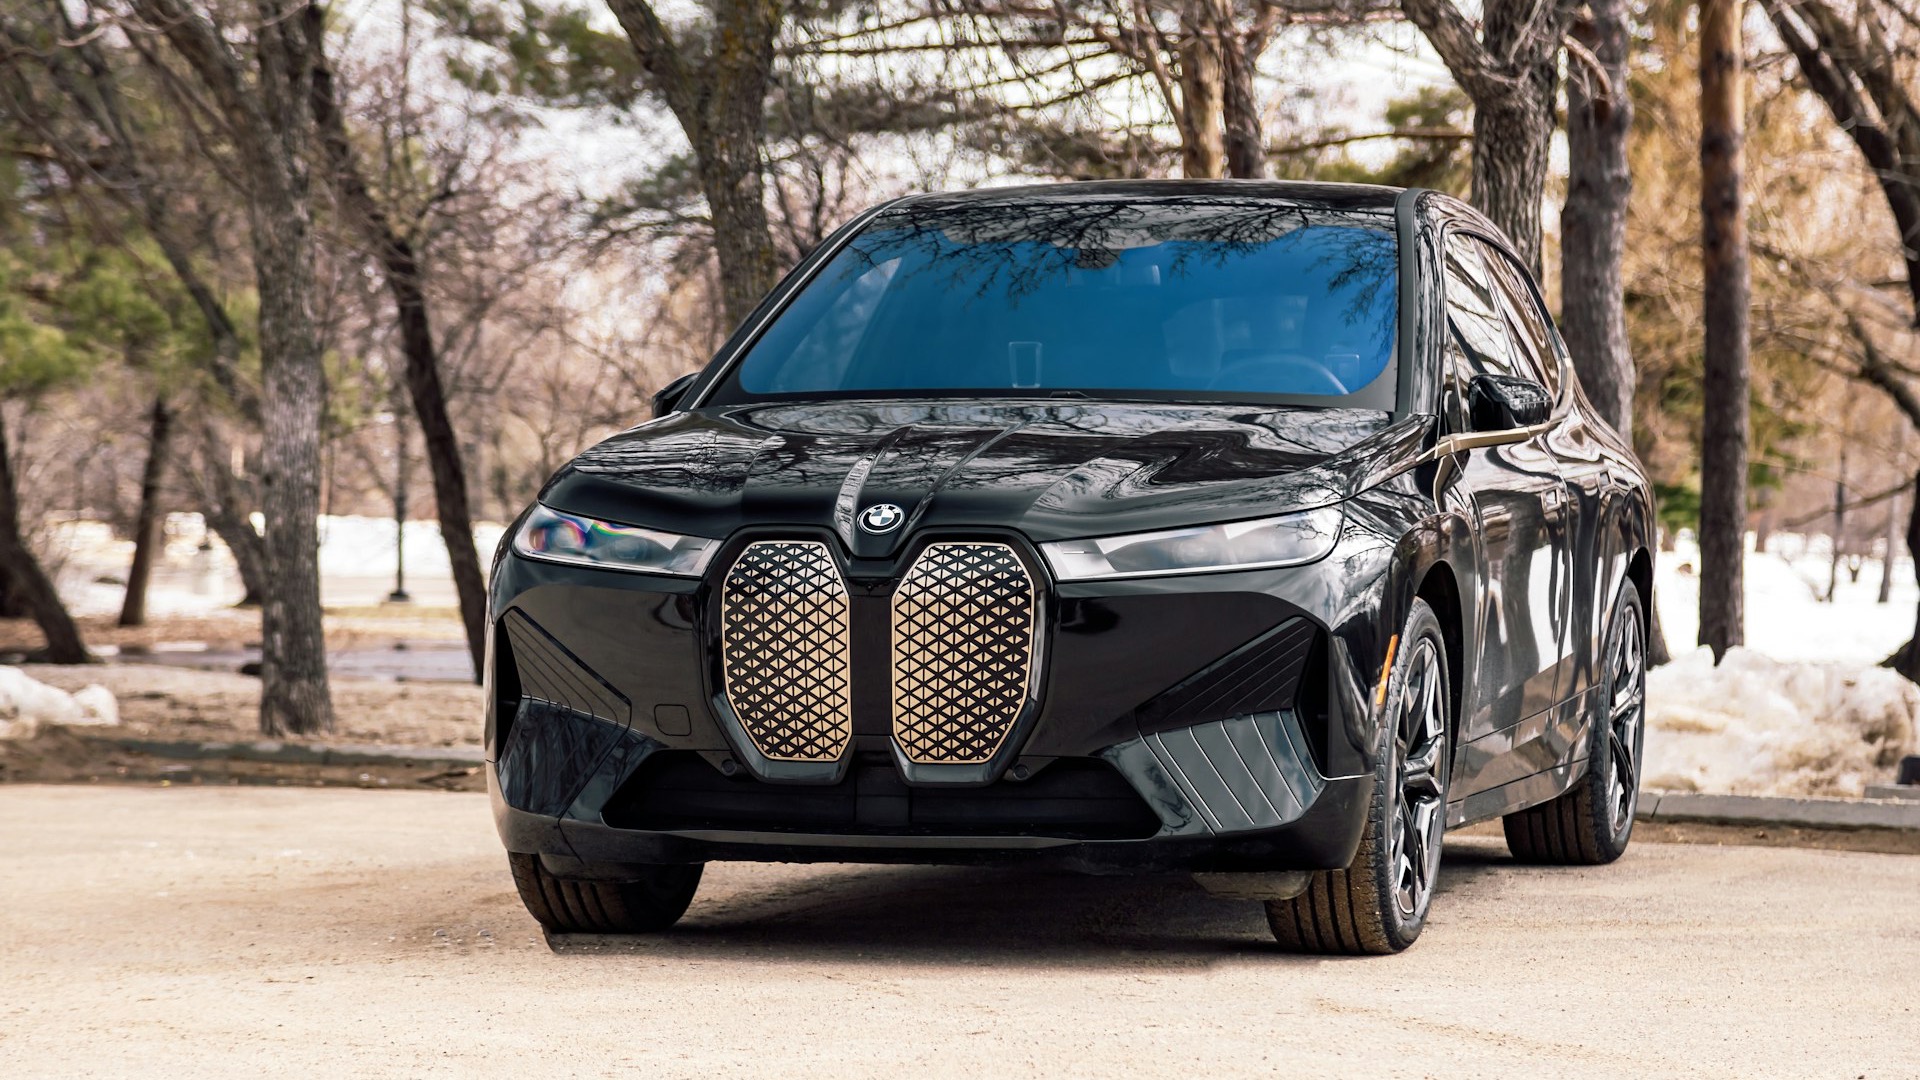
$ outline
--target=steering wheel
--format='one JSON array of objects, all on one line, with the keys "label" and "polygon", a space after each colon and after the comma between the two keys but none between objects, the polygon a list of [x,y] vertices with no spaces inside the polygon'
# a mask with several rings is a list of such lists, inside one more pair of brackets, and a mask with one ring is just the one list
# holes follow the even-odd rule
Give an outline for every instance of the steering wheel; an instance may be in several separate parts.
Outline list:
[{"label": "steering wheel", "polygon": [[[1326,364],[1305,354],[1291,353],[1277,353],[1256,356],[1230,363],[1217,372],[1209,383],[1209,389],[1257,390],[1261,392],[1316,394],[1334,396],[1344,396],[1351,392]],[[1264,390],[1262,383],[1287,386],[1286,390]],[[1265,372],[1265,377],[1249,378]],[[1304,385],[1312,389],[1298,389]]]}]

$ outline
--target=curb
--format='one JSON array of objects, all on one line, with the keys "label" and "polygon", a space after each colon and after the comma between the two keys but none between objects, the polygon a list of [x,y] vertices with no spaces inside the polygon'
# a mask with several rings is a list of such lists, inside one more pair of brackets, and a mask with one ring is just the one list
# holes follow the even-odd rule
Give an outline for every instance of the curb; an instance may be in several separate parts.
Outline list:
[{"label": "curb", "polygon": [[144,739],[136,738],[96,738],[118,750],[177,761],[216,760],[340,766],[367,765],[396,766],[477,767],[485,761],[481,747],[428,747],[370,744],[289,743],[276,740],[237,742]]},{"label": "curb", "polygon": [[1872,799],[1920,802],[1920,785],[1869,785],[1865,791],[1865,798]]},{"label": "curb", "polygon": [[1909,799],[1786,798],[1684,793],[1641,792],[1637,820],[1841,829],[1886,829],[1920,831],[1920,801]]}]

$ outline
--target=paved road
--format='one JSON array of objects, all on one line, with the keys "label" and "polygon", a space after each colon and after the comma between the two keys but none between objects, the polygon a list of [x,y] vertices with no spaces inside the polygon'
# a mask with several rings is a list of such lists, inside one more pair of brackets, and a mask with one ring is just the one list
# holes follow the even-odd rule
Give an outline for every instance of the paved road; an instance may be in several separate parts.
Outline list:
[{"label": "paved road", "polygon": [[685,924],[669,937],[602,948],[549,947],[514,899],[481,795],[324,790],[13,786],[0,788],[0,1077],[313,1075],[754,1077],[1289,1076],[1920,1076],[1920,857],[1769,848],[1639,845],[1616,867],[1571,872],[1514,867],[1497,838],[1463,837],[1450,844],[1444,891],[1423,941],[1400,958],[1317,962],[1272,953],[1257,904],[1213,899],[1181,879],[1100,879],[976,870],[735,865],[714,867]]}]

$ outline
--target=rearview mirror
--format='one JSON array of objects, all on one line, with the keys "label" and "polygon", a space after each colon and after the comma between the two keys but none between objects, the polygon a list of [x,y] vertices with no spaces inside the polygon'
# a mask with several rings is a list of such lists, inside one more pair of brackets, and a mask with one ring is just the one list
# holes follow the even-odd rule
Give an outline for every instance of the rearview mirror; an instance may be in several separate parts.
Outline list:
[{"label": "rearview mirror", "polygon": [[1551,414],[1552,398],[1544,386],[1529,379],[1483,373],[1471,379],[1468,390],[1469,423],[1474,432],[1498,432],[1533,426],[1545,422]]},{"label": "rearview mirror", "polygon": [[672,380],[655,393],[651,399],[653,414],[656,418],[672,412],[700,374],[695,372],[686,374]]}]

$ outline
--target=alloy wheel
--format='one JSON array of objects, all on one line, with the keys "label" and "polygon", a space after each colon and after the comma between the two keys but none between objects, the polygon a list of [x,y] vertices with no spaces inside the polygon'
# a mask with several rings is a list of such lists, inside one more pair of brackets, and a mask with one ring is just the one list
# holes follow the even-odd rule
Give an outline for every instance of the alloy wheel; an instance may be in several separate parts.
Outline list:
[{"label": "alloy wheel", "polygon": [[1643,631],[1637,613],[1625,612],[1616,622],[1609,667],[1611,678],[1609,703],[1608,768],[1606,790],[1610,827],[1616,837],[1631,823],[1637,801],[1638,779],[1637,772],[1643,747],[1646,659]]},{"label": "alloy wheel", "polygon": [[1445,819],[1445,792],[1449,763],[1444,676],[1438,646],[1431,637],[1419,640],[1408,668],[1395,731],[1398,762],[1396,818],[1393,831],[1393,867],[1396,903],[1403,918],[1417,918],[1427,907],[1438,870]]}]

